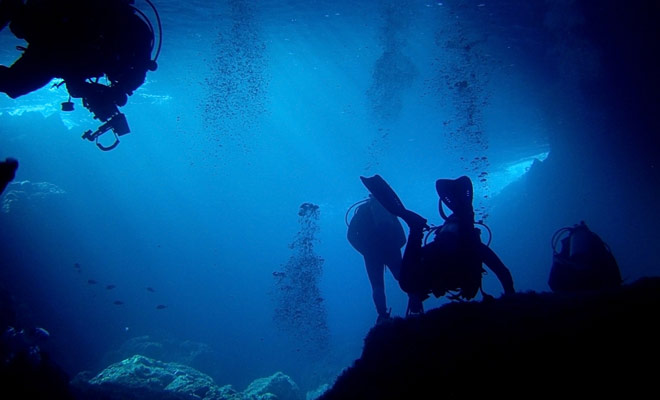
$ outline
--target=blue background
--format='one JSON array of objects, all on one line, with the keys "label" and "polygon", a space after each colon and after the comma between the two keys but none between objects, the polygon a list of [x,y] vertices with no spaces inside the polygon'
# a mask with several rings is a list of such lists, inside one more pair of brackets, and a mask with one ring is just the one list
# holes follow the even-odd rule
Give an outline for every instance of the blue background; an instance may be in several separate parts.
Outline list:
[{"label": "blue background", "polygon": [[[551,259],[550,237],[557,229],[583,220],[611,246],[626,282],[657,273],[655,242],[658,237],[657,91],[657,32],[649,28],[657,7],[651,2],[543,1],[242,1],[156,1],[163,23],[163,47],[157,68],[123,108],[132,131],[113,152],[103,153],[79,136],[98,125],[78,101],[72,114],[58,111],[67,94],[64,89],[44,88],[15,100],[0,97],[0,157],[15,157],[21,162],[15,182],[7,188],[0,217],[2,283],[18,300],[24,325],[42,325],[52,334],[46,350],[72,375],[84,369],[97,372],[113,359],[106,355],[136,336],[207,343],[214,352],[207,370],[218,383],[243,388],[252,380],[282,370],[307,390],[329,381],[360,354],[363,338],[377,319],[362,258],[346,241],[345,213],[351,205],[367,196],[358,176],[380,174],[393,186],[406,206],[439,225],[434,180],[469,175],[475,183],[475,209],[493,231],[492,247],[512,271],[517,290],[546,291]],[[277,329],[275,309],[280,290],[273,276],[293,254],[289,246],[298,231],[298,207],[306,201],[320,206],[319,232],[315,252],[324,259],[321,285],[331,341],[327,349],[304,349],[288,332]],[[17,58],[19,41],[6,29],[0,33],[0,64],[9,65]],[[388,272],[386,291],[394,316],[405,314],[406,298]],[[485,291],[498,296],[502,289],[492,273],[484,278]],[[22,188],[30,192],[8,204],[8,192]],[[427,309],[446,301],[432,299]],[[153,15],[142,1],[137,6]]]}]

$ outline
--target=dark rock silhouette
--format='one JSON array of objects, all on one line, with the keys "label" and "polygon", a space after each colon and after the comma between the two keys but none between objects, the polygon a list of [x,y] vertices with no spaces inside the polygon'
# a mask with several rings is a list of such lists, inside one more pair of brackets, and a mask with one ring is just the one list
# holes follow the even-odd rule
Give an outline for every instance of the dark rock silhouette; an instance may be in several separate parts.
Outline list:
[{"label": "dark rock silhouette", "polygon": [[475,398],[497,394],[508,398],[563,397],[635,397],[654,390],[657,368],[652,367],[660,355],[657,339],[660,329],[656,321],[660,304],[660,278],[646,278],[614,290],[574,294],[522,293],[486,302],[452,303],[415,318],[395,319],[390,323],[375,326],[367,336],[362,356],[338,378],[335,384],[321,399],[389,399],[416,398],[423,393],[444,398]]},{"label": "dark rock silhouette", "polygon": [[19,309],[26,310],[24,306],[6,289],[0,284],[0,398],[5,399],[9,398],[38,400],[43,399],[74,399],[68,387],[69,377],[48,353],[39,348],[40,341],[46,339],[39,336],[43,333],[43,328],[23,328],[32,324],[26,323],[30,318],[25,315],[20,315]]}]

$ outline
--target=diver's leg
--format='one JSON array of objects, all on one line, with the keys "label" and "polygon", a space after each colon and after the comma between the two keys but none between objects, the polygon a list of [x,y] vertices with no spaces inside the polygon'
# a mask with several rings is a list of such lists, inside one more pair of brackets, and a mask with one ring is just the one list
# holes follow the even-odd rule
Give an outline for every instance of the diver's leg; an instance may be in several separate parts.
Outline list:
[{"label": "diver's leg", "polygon": [[420,223],[408,223],[410,229],[408,240],[404,251],[399,274],[399,284],[402,290],[408,294],[409,300],[406,315],[421,314],[424,312],[422,301],[427,297],[426,283],[423,271],[422,256],[423,227]]},{"label": "diver's leg", "polygon": [[388,249],[388,252],[386,256],[386,264],[395,279],[399,282],[402,261],[402,257],[401,253],[399,249],[394,248],[392,249]]},{"label": "diver's leg", "polygon": [[27,49],[21,57],[10,67],[0,66],[0,91],[5,93],[10,97],[14,99],[43,87],[54,77],[49,70],[50,68],[48,61],[37,55],[33,52]]},{"label": "diver's leg", "polygon": [[[402,258],[400,251],[401,250],[395,249],[389,255],[386,263],[390,271],[396,280],[399,281],[401,272]],[[408,306],[407,315],[414,314],[419,314],[423,313],[423,296],[413,293],[408,293]]]},{"label": "diver's leg", "polygon": [[388,314],[387,312],[385,292],[384,281],[384,267],[383,262],[374,257],[365,256],[364,258],[368,276],[372,289],[372,295],[375,306],[379,316]]}]

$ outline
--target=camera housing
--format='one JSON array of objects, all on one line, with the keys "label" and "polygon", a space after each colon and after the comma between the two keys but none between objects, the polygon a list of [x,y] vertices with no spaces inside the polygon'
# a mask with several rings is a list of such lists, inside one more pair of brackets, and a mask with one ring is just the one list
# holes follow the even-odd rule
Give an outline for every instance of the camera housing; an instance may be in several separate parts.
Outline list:
[{"label": "camera housing", "polygon": [[[124,114],[117,112],[109,121],[101,125],[97,130],[93,132],[90,130],[84,132],[82,138],[90,141],[95,141],[98,148],[104,151],[108,151],[114,149],[119,143],[119,137],[131,132],[126,118]],[[106,146],[99,142],[99,138],[110,130],[112,130],[115,140],[110,146]]]},{"label": "camera housing", "polygon": [[74,103],[69,100],[70,101],[68,101],[61,103],[61,107],[62,111],[67,112],[75,111],[74,110]]}]

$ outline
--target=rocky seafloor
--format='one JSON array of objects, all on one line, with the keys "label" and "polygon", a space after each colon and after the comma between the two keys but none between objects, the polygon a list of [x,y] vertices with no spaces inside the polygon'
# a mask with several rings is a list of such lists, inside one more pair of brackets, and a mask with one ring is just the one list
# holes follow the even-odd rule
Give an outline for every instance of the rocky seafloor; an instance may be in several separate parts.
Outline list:
[{"label": "rocky seafloor", "polygon": [[321,396],[322,400],[346,399],[477,398],[492,396],[508,398],[644,398],[657,390],[660,325],[660,278],[645,278],[613,290],[567,294],[527,292],[487,302],[452,303],[431,311],[420,317],[394,320],[388,324],[375,327],[367,336],[361,357],[337,379],[332,388]]},{"label": "rocky seafloor", "polygon": [[83,373],[76,376],[71,383],[71,389],[76,399],[139,400],[153,399],[210,400],[301,400],[306,397],[291,378],[279,371],[271,376],[255,380],[243,391],[237,391],[231,385],[217,386],[211,377],[193,368],[181,364],[162,362],[138,354],[120,362],[111,365],[95,376],[89,376]]},{"label": "rocky seafloor", "polygon": [[2,398],[106,400],[148,400],[153,399],[204,400],[402,399],[427,397],[458,398],[474,398],[497,395],[509,398],[582,397],[592,398],[610,396],[641,397],[653,392],[658,374],[659,334],[660,278],[645,278],[612,290],[567,294],[527,292],[490,300],[448,304],[419,316],[396,319],[374,327],[367,336],[361,357],[343,371],[331,387],[326,385],[313,392],[303,393],[291,378],[280,372],[254,381],[242,392],[229,385],[219,386],[206,374],[180,363],[163,361],[137,354],[110,365],[98,374],[83,372],[69,380],[44,353],[36,364],[29,354],[17,355],[1,365],[0,384]]}]

